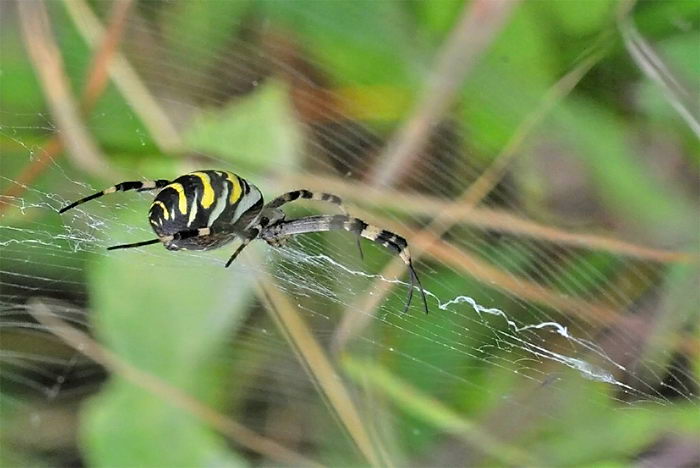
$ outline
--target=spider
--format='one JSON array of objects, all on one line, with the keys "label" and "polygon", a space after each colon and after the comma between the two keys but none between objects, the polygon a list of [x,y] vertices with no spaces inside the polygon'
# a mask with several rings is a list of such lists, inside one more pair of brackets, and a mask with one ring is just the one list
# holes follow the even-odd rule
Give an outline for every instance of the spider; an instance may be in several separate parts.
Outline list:
[{"label": "spider", "polygon": [[[148,219],[158,238],[135,243],[112,246],[108,250],[131,248],[154,244],[160,242],[169,250],[210,250],[218,248],[236,239],[240,239],[241,243],[226,263],[227,268],[251,241],[261,238],[274,247],[282,245],[288,237],[306,233],[342,230],[351,232],[360,238],[365,238],[383,246],[401,258],[408,266],[410,281],[404,312],[409,309],[415,286],[419,287],[426,314],[428,310],[426,296],[412,263],[406,240],[397,234],[369,225],[360,219],[349,216],[339,196],[327,193],[317,193],[306,190],[298,190],[287,192],[265,204],[260,190],[232,172],[215,170],[201,170],[180,176],[172,181],[162,179],[142,181],[126,181],[76,201],[60,209],[58,213],[63,213],[79,205],[107,194],[128,190],[144,191],[160,189],[149,209]],[[328,202],[336,205],[344,212],[340,215],[317,215],[288,220],[280,207],[297,199],[304,199]]]}]

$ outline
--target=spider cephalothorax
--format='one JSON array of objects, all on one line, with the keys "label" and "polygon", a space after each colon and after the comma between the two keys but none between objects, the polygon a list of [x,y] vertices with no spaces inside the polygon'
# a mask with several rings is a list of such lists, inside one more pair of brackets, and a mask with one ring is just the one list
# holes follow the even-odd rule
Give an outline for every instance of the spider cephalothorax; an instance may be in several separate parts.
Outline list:
[{"label": "spider cephalothorax", "polygon": [[[110,193],[132,190],[141,191],[160,189],[149,210],[149,221],[158,239],[109,247],[109,250],[137,247],[161,242],[168,250],[212,250],[237,239],[242,242],[226,264],[227,268],[252,240],[260,238],[273,246],[280,246],[287,237],[305,233],[344,230],[379,244],[399,255],[408,266],[411,282],[406,308],[410,305],[414,287],[419,286],[427,313],[427,304],[424,291],[413,267],[406,240],[397,234],[372,226],[359,219],[348,216],[340,198],[332,194],[299,190],[288,192],[265,204],[260,190],[232,172],[211,170],[202,170],[183,175],[172,181],[165,180],[133,181],[123,182],[70,204],[58,211],[62,213],[81,204]],[[297,219],[287,220],[280,206],[298,199],[320,200],[338,205],[345,214],[330,216],[308,216]]]}]

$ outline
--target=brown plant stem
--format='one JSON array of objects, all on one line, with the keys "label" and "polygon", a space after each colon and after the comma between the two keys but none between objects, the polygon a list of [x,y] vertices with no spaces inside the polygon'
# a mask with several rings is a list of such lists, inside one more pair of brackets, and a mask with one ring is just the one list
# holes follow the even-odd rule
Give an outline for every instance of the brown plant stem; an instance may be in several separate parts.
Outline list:
[{"label": "brown plant stem", "polygon": [[343,425],[359,450],[372,466],[386,466],[389,461],[381,459],[363,423],[348,391],[324,351],[300,316],[299,312],[280,291],[269,275],[263,273],[258,282],[258,296],[290,343],[323,395],[328,398],[330,406],[334,409]]},{"label": "brown plant stem", "polygon": [[132,365],[114,353],[103,347],[83,332],[73,327],[53,314],[45,304],[38,304],[35,312],[31,312],[34,318],[51,332],[76,350],[132,384],[162,398],[174,406],[191,414],[212,427],[238,444],[278,462],[307,466],[320,466],[319,464],[260,435],[240,424],[226,417],[214,409],[204,404],[187,393],[155,376]]},{"label": "brown plant stem", "polygon": [[68,155],[79,168],[95,176],[104,177],[110,174],[109,163],[96,144],[82,122],[78,106],[70,88],[59,49],[54,38],[45,4],[38,0],[24,0],[18,3],[18,8],[23,38],[59,132],[60,137]]},{"label": "brown plant stem", "polygon": [[446,111],[453,102],[460,87],[478,59],[499,32],[517,3],[517,0],[475,0],[466,4],[460,17],[438,54],[420,98],[411,116],[389,142],[369,178],[371,185],[382,186],[392,186],[412,166],[427,140],[434,125],[441,120]]},{"label": "brown plant stem", "polygon": [[[108,27],[100,45],[94,52],[88,73],[86,83],[81,96],[80,108],[84,115],[89,115],[100,97],[106,88],[108,75],[107,68],[113,56],[116,52],[120,41],[122,37],[125,24],[133,0],[118,0],[113,3]],[[9,185],[0,198],[0,215],[9,205],[6,199],[19,197],[33,181],[43,173],[54,159],[63,149],[62,140],[57,136],[52,136],[38,152],[36,158],[26,165],[10,186]]]}]

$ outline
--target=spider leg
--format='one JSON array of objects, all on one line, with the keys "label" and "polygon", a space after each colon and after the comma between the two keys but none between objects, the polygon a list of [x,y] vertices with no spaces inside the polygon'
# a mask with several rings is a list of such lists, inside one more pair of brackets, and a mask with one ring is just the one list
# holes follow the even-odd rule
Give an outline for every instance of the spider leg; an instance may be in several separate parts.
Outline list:
[{"label": "spider leg", "polygon": [[243,239],[241,244],[232,255],[226,263],[225,266],[227,269],[237,257],[250,242],[258,237],[260,230],[258,227],[254,227],[247,231],[246,235]]},{"label": "spider leg", "polygon": [[[316,201],[323,201],[337,205],[345,217],[349,215],[348,211],[340,197],[336,195],[324,192],[315,192],[303,189],[288,192],[283,194],[269,202],[265,206],[265,208],[279,208],[286,204],[299,199],[304,199]],[[364,260],[364,256],[359,238],[357,238],[357,245],[361,259]]]},{"label": "spider leg", "polygon": [[405,308],[403,312],[407,312],[409,306],[412,298],[414,288],[417,284],[419,288],[422,298],[425,311],[426,315],[428,312],[427,301],[424,289],[409,257],[408,268],[411,281],[411,285],[409,291],[409,296]]},{"label": "spider leg", "polygon": [[177,232],[170,236],[164,236],[160,238],[134,243],[108,247],[107,250],[113,250],[131,248],[163,242],[168,242],[174,240],[179,240],[209,235],[211,234],[211,228],[201,228],[199,229],[185,230]]},{"label": "spider leg", "polygon": [[302,189],[285,193],[267,203],[264,207],[269,208],[278,208],[286,204],[299,199],[304,199],[318,201],[325,201],[337,205],[345,215],[347,211],[340,197],[332,194],[321,192],[314,192]]},{"label": "spider leg", "polygon": [[128,181],[120,183],[89,196],[76,201],[60,209],[58,213],[63,213],[66,211],[84,203],[100,197],[107,194],[114,193],[118,191],[126,191],[133,190],[142,191],[163,188],[171,182],[167,180],[159,179],[160,180],[136,181]]},{"label": "spider leg", "polygon": [[408,309],[413,296],[413,289],[417,285],[421,293],[425,312],[428,313],[427,301],[424,289],[413,266],[407,242],[404,238],[396,234],[370,225],[359,219],[341,215],[333,216],[310,216],[293,220],[279,222],[263,229],[261,236],[265,241],[273,240],[280,237],[316,232],[324,232],[338,230],[344,230],[381,245],[390,250],[404,261],[408,267],[411,282],[406,305],[404,311]]},{"label": "spider leg", "polygon": [[135,243],[118,245],[109,247],[108,246],[107,250],[111,250],[124,249],[138,247],[142,246],[149,245],[161,242],[161,239],[154,239]]}]

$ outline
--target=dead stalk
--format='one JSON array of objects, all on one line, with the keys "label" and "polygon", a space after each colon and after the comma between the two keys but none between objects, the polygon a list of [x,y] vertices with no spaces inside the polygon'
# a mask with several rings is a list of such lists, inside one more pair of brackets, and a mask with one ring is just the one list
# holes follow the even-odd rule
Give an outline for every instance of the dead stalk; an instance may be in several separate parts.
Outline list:
[{"label": "dead stalk", "polygon": [[[113,5],[108,27],[99,47],[95,50],[91,60],[91,64],[81,98],[80,107],[84,116],[89,115],[92,109],[104,91],[107,83],[107,74],[106,69],[121,40],[125,22],[133,0],[118,0]],[[10,206],[7,200],[21,196],[28,186],[47,169],[49,165],[63,149],[62,140],[55,135],[37,152],[37,156],[23,168],[22,172],[16,177],[13,184],[9,185],[0,200],[0,213]]]},{"label": "dead stalk", "polygon": [[45,3],[37,0],[24,0],[18,3],[18,8],[24,41],[43,90],[63,143],[68,151],[68,155],[79,168],[95,176],[108,178],[112,173],[107,160],[81,121],[79,109],[68,82],[59,49],[54,39]]},{"label": "dead stalk", "polygon": [[[553,85],[543,99],[540,105],[518,128],[509,142],[490,167],[454,202],[440,210],[430,223],[420,231],[408,237],[411,245],[412,256],[416,259],[425,253],[430,253],[435,259],[444,260],[440,254],[445,248],[463,254],[444,259],[453,266],[462,270],[467,274],[488,285],[492,285],[508,293],[523,292],[526,299],[531,299],[546,306],[554,307],[563,306],[567,312],[581,311],[581,301],[572,298],[562,302],[558,293],[551,291],[525,279],[513,281],[511,276],[441,240],[442,235],[450,229],[458,219],[472,218],[477,206],[488,194],[502,177],[506,169],[522,147],[526,139],[551,111],[575,86],[602,56],[602,51],[591,55]],[[343,320],[337,329],[334,341],[334,348],[337,352],[354,336],[360,332],[370,323],[373,313],[362,314],[360,319],[351,319],[351,314],[346,313]],[[389,283],[376,281],[371,287],[375,294],[366,297],[351,305],[347,310],[375,311],[390,289]],[[380,277],[393,277],[401,275],[405,270],[404,263],[394,258],[380,274]],[[535,232],[535,223],[522,221],[520,227],[528,226],[531,234]],[[477,263],[482,267],[474,270],[470,269],[470,265]],[[571,236],[558,236],[559,240],[571,240]],[[515,290],[510,291],[508,287],[517,286]]]},{"label": "dead stalk", "polygon": [[296,308],[291,304],[286,296],[275,286],[271,277],[264,272],[258,282],[258,296],[261,300],[291,344],[309,373],[322,392],[327,398],[350,436],[360,451],[372,466],[385,466],[389,462],[380,458],[349,393],[343,384],[342,380]]},{"label": "dead stalk", "polygon": [[435,123],[440,121],[449,107],[453,102],[460,87],[480,56],[499,32],[517,3],[517,0],[476,0],[466,5],[460,18],[439,52],[420,98],[411,116],[388,143],[369,179],[372,185],[383,187],[393,185],[414,162],[426,142]]},{"label": "dead stalk", "polygon": [[286,448],[277,443],[258,434],[230,419],[176,387],[172,386],[163,380],[132,365],[114,353],[103,347],[83,332],[73,327],[53,314],[46,305],[40,303],[30,312],[37,321],[76,350],[137,387],[161,397],[175,407],[186,411],[209,425],[241,446],[281,463],[306,466],[320,466],[318,463]]},{"label": "dead stalk", "polygon": [[[139,117],[160,150],[166,154],[172,153],[182,148],[182,142],[178,131],[166,113],[129,63],[122,54],[117,53],[109,65],[109,73],[114,83],[130,106]],[[91,47],[96,47],[100,39],[104,34],[104,28],[87,3],[83,0],[64,0],[68,12],[81,35]]]}]

